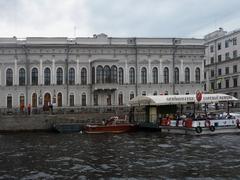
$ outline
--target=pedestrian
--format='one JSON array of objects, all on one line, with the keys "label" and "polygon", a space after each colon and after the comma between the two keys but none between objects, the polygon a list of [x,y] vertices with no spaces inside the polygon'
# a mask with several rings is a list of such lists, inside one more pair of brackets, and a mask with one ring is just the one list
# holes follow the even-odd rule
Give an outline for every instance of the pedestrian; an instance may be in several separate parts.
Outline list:
[{"label": "pedestrian", "polygon": [[27,107],[28,111],[28,115],[30,115],[31,111],[31,106],[32,105],[28,104],[28,109]]}]

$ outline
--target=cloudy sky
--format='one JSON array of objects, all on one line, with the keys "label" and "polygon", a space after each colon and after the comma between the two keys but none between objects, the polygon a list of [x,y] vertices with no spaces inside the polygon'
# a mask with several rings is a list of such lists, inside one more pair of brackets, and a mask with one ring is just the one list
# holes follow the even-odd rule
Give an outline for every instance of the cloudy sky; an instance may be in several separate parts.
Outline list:
[{"label": "cloudy sky", "polygon": [[92,37],[93,34],[106,33],[108,36],[117,37],[194,37],[201,38],[207,33],[211,32],[221,27],[228,31],[240,28],[240,0],[0,0],[0,37],[9,37],[16,36],[20,38],[34,36],[61,36],[68,37],[83,36]]}]

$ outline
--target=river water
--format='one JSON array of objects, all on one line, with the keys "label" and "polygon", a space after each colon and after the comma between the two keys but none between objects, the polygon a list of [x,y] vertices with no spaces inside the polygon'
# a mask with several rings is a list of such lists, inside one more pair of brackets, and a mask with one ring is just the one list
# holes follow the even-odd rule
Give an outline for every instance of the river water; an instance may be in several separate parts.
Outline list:
[{"label": "river water", "polygon": [[75,133],[69,134],[41,133],[28,133],[0,134],[0,179],[196,179],[200,179],[204,178],[209,179],[240,179],[240,140],[239,135],[235,134],[229,135],[200,136],[170,135],[163,135],[158,132],[138,132],[126,134],[104,134],[92,135]]}]

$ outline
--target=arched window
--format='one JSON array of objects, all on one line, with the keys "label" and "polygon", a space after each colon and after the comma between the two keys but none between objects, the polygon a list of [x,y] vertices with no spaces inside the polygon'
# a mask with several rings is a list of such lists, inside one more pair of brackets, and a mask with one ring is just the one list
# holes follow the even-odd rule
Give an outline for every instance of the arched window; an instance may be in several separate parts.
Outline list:
[{"label": "arched window", "polygon": [[117,68],[114,64],[111,68],[111,80],[112,78],[111,82],[113,83],[117,83]]},{"label": "arched window", "polygon": [[49,68],[45,68],[44,73],[44,85],[50,85],[51,79],[51,73]]},{"label": "arched window", "polygon": [[200,83],[200,68],[196,68],[195,73],[195,79],[196,83]]},{"label": "arched window", "polygon": [[98,66],[97,69],[97,77],[96,80],[97,78],[97,83],[103,83],[103,67],[102,66]]},{"label": "arched window", "polygon": [[37,95],[38,94],[34,93],[32,95],[32,107],[37,107]]},{"label": "arched window", "polygon": [[32,71],[32,85],[38,85],[38,69],[37,68],[33,68]]},{"label": "arched window", "polygon": [[187,68],[185,68],[185,83],[190,83],[190,70],[187,66]]},{"label": "arched window", "polygon": [[105,66],[104,69],[104,83],[111,83],[111,70],[109,66]]},{"label": "arched window", "polygon": [[141,70],[141,82],[142,84],[146,84],[147,82],[147,70],[144,66]]},{"label": "arched window", "polygon": [[87,72],[86,68],[82,68],[81,73],[81,83],[82,85],[86,85],[87,83]]},{"label": "arched window", "polygon": [[82,95],[82,106],[86,106],[86,94],[84,92]]},{"label": "arched window", "polygon": [[164,83],[167,84],[169,83],[169,70],[166,66],[164,69]]},{"label": "arched window", "polygon": [[8,86],[12,86],[13,84],[13,70],[9,68],[8,68],[6,72],[6,85]]},{"label": "arched window", "polygon": [[124,94],[120,93],[118,95],[118,103],[119,105],[123,105],[123,95]]},{"label": "arched window", "polygon": [[69,85],[74,85],[75,83],[75,69],[74,68],[70,68],[69,71]]},{"label": "arched window", "polygon": [[119,68],[119,84],[124,84],[124,73],[123,68]]},{"label": "arched window", "polygon": [[20,87],[21,85],[25,85],[25,69],[23,68],[22,67],[19,71],[19,83]]},{"label": "arched window", "polygon": [[57,96],[57,104],[58,102],[57,106],[59,107],[62,107],[62,93],[60,91]]},{"label": "arched window", "polygon": [[62,85],[63,83],[63,69],[62,68],[58,68],[57,71],[57,85]]},{"label": "arched window", "polygon": [[154,91],[153,95],[156,96],[157,95],[157,91]]},{"label": "arched window", "polygon": [[179,84],[179,70],[176,66],[175,68],[174,75],[174,79],[176,84]]},{"label": "arched window", "polygon": [[131,84],[135,84],[135,71],[133,67],[131,69],[130,67],[129,74],[129,83]]},{"label": "arched window", "polygon": [[153,83],[154,84],[158,84],[158,68],[156,67],[154,67],[152,71]]}]

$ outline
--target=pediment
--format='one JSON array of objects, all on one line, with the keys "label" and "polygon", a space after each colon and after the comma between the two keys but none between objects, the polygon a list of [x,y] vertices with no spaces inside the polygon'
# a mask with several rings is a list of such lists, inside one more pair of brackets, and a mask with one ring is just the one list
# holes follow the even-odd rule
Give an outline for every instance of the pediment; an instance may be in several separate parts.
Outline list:
[{"label": "pediment", "polygon": [[159,64],[159,60],[154,60],[150,63],[153,64]]},{"label": "pediment", "polygon": [[66,62],[63,60],[57,60],[56,59],[55,64],[64,64]]},{"label": "pediment", "polygon": [[52,64],[52,61],[51,61],[47,59],[48,60],[43,61],[43,64]]},{"label": "pediment", "polygon": [[37,60],[31,60],[30,63],[33,64],[38,64],[41,63]]},{"label": "pediment", "polygon": [[138,63],[141,64],[148,64],[148,61],[146,60],[142,60]]}]

